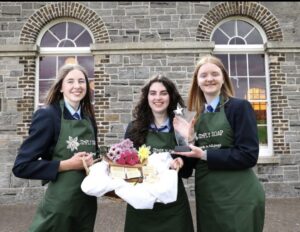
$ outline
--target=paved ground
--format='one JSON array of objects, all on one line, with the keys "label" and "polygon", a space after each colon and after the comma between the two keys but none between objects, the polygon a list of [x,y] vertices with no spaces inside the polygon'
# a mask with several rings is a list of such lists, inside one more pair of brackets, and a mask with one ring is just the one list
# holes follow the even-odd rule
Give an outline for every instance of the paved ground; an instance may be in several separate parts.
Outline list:
[{"label": "paved ground", "polygon": [[[268,199],[266,203],[266,215],[264,232],[300,232],[300,198],[294,198],[292,199]],[[0,232],[25,232],[31,221],[37,205],[19,204],[17,205],[0,205]],[[122,232],[124,224],[126,203],[122,202],[115,202],[107,200],[99,204],[97,219],[96,223],[95,232]],[[195,217],[195,203],[191,202],[193,217]]]}]

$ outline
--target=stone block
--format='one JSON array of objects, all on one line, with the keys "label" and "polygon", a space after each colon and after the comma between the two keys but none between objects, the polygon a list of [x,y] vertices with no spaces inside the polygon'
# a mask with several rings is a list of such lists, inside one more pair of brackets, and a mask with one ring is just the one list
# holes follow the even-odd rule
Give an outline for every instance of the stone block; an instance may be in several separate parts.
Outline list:
[{"label": "stone block", "polygon": [[2,8],[2,15],[12,15],[19,16],[21,13],[21,8],[20,6],[8,5],[3,5]]}]

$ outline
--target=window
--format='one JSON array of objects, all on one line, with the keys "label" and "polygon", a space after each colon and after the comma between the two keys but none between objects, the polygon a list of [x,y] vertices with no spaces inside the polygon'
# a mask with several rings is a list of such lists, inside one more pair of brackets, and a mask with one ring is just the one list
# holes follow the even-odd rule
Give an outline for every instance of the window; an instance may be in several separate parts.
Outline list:
[{"label": "window", "polygon": [[66,63],[77,63],[85,67],[87,71],[92,93],[92,98],[93,100],[94,82],[94,60],[90,53],[90,45],[93,41],[91,34],[81,23],[72,21],[63,20],[58,20],[48,25],[41,33],[38,39],[38,43],[40,46],[40,54],[37,62],[38,68],[36,83],[36,108],[42,106],[47,95],[48,91],[55,80],[56,79],[59,68]]},{"label": "window", "polygon": [[214,54],[222,60],[228,72],[233,84],[235,91],[235,97],[247,99],[252,105],[256,115],[260,144],[260,156],[272,155],[271,113],[268,80],[267,64],[266,60],[267,58],[264,52],[263,43],[266,42],[266,37],[260,27],[255,23],[246,19],[230,18],[218,24],[212,34],[211,40],[215,42]]}]

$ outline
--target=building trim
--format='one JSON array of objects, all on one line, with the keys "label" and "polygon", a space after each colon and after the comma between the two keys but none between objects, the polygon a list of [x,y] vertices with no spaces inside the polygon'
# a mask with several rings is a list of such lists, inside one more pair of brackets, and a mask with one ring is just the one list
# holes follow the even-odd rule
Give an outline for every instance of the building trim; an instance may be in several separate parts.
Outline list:
[{"label": "building trim", "polygon": [[37,56],[37,55],[39,51],[39,47],[34,44],[28,44],[24,45],[9,45],[1,46],[0,49],[0,57],[9,57],[32,56]]},{"label": "building trim", "polygon": [[214,48],[214,42],[188,42],[190,43],[182,42],[143,42],[139,43],[124,43],[96,44],[92,44],[90,46],[92,54],[97,55],[103,54],[107,55],[116,54],[149,54],[158,53],[162,54],[171,53],[211,53]]}]

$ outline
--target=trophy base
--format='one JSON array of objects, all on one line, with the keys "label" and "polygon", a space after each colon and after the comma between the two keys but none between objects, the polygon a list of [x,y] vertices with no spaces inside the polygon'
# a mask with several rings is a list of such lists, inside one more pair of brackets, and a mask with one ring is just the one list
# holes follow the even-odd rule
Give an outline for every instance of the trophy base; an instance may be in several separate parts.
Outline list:
[{"label": "trophy base", "polygon": [[190,152],[191,150],[189,146],[175,146],[174,151],[176,155],[176,152]]}]

